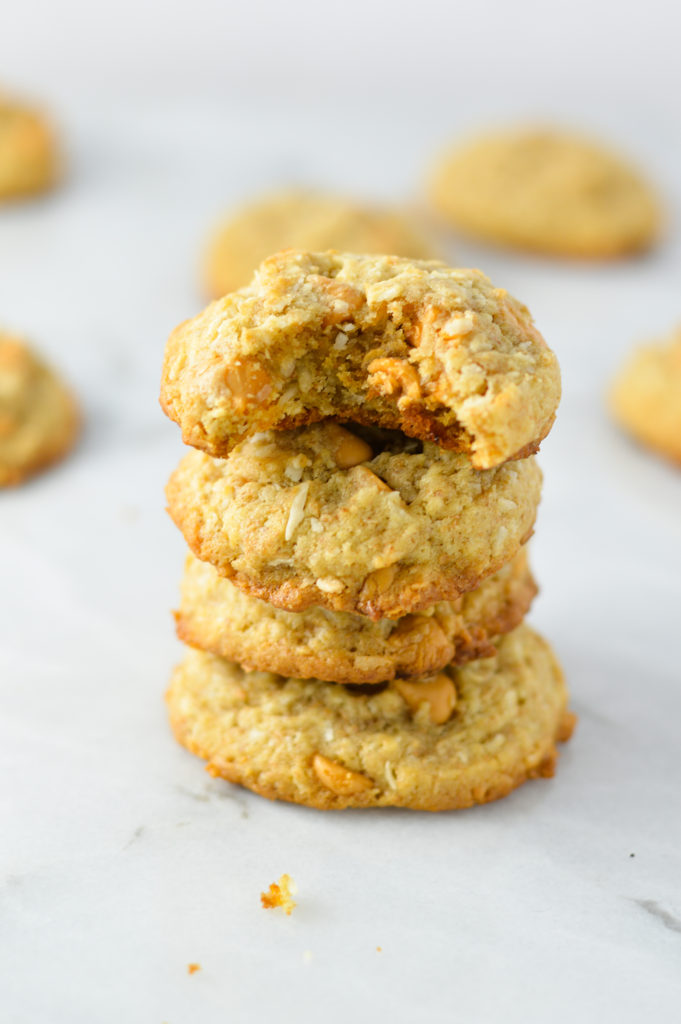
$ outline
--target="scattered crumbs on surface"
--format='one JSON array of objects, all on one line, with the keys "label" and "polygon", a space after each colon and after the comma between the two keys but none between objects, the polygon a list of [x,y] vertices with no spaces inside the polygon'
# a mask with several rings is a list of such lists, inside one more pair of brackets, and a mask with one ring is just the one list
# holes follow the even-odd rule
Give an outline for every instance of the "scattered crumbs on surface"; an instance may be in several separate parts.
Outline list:
[{"label": "scattered crumbs on surface", "polygon": [[382,948],[381,946],[377,946],[376,949],[377,952],[382,952]]},{"label": "scattered crumbs on surface", "polygon": [[201,970],[201,965],[197,963],[189,963],[187,967],[188,973],[191,975]]},{"label": "scattered crumbs on surface", "polygon": [[266,909],[274,909],[279,907],[289,916],[296,905],[292,898],[292,894],[295,890],[295,886],[292,880],[288,874],[282,874],[278,882],[270,884],[268,892],[261,893],[261,900],[262,906]]},{"label": "scattered crumbs on surface", "polygon": [[312,950],[305,950],[302,954],[302,960],[304,964],[311,964],[313,957]]}]

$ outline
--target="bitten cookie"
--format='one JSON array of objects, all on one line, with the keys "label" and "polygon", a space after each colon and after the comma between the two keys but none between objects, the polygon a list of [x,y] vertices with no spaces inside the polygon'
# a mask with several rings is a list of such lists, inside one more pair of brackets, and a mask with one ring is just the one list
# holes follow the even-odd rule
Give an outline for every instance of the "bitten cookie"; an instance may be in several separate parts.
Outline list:
[{"label": "bitten cookie", "polygon": [[241,443],[226,460],[217,460],[197,451],[190,452],[171,476],[166,492],[170,514],[193,552],[246,592],[293,612],[314,604],[377,618],[398,618],[443,600],[454,600],[512,559],[531,533],[540,496],[541,474],[533,458],[510,462],[491,470],[476,471],[466,456],[407,438],[402,433],[367,429],[353,433],[331,421],[306,427],[258,434]]},{"label": "bitten cookie", "polygon": [[613,416],[622,427],[641,442],[681,466],[681,328],[678,329],[658,344],[645,347],[634,352],[616,379],[610,397],[610,406]]},{"label": "bitten cookie", "polygon": [[411,261],[394,257],[287,251],[263,262],[249,287],[224,297],[174,331],[166,347],[161,396],[163,408],[181,427],[185,442],[214,456],[225,456],[243,437],[265,429],[288,428],[329,417],[402,430],[407,435],[436,442],[445,449],[467,452],[476,468],[488,468],[535,451],[552,424],[561,393],[557,360],[537,331],[526,308],[475,270],[453,270],[438,262]]},{"label": "bitten cookie", "polygon": [[284,678],[266,673],[249,673],[232,663],[203,652],[191,651],[175,672],[168,695],[171,724],[179,742],[207,761],[210,774],[241,784],[268,798],[287,800],[323,809],[354,807],[398,806],[433,811],[466,807],[500,798],[528,779],[553,774],[557,754],[555,742],[569,739],[575,718],[566,711],[567,693],[559,666],[548,644],[525,625],[499,640],[497,655],[419,682],[398,681],[369,694],[335,684]]},{"label": "bitten cookie", "polygon": [[453,149],[435,168],[430,185],[432,205],[457,229],[484,240],[543,253],[573,257],[598,258],[615,257],[649,247],[659,231],[660,213],[655,195],[643,179],[620,158],[588,140],[563,132],[528,128],[489,135]]},{"label": "bitten cookie", "polygon": [[74,445],[79,429],[79,417],[75,401],[70,392],[49,367],[18,338],[0,333],[0,486],[16,484],[63,457]]},{"label": "bitten cookie", "polygon": [[524,549],[512,561],[455,602],[440,602],[425,611],[394,620],[383,619],[375,623],[363,616],[312,607],[301,613],[284,611],[240,591],[210,565],[189,555],[181,588],[182,602],[176,617],[178,637],[186,643],[221,656],[248,669],[272,672],[298,678],[312,678],[347,684],[371,684],[433,673],[449,665],[494,655],[493,638],[516,627],[527,612],[537,590]]},{"label": "bitten cookie", "polygon": [[51,127],[42,114],[6,98],[0,97],[0,200],[32,194],[46,190],[52,186],[57,176],[57,162],[56,147]]},{"label": "bitten cookie", "polygon": [[242,207],[217,232],[211,241],[205,257],[204,276],[208,293],[216,298],[248,284],[259,264],[270,254],[286,248],[320,251],[331,249],[350,252],[387,253],[419,259],[437,258],[437,254],[409,217],[394,210],[362,206],[339,197],[295,190],[268,195]]}]

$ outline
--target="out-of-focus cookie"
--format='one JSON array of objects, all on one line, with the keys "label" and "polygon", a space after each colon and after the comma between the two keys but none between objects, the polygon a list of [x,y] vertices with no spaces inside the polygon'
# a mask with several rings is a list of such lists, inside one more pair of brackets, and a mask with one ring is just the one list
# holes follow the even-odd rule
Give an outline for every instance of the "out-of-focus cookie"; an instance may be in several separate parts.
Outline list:
[{"label": "out-of-focus cookie", "polygon": [[500,639],[495,657],[452,669],[420,682],[398,680],[371,693],[315,680],[305,681],[258,672],[248,673],[235,664],[201,651],[190,651],[174,674],[168,695],[171,724],[178,740],[189,750],[208,761],[209,773],[243,785],[268,798],[287,800],[319,808],[398,806],[431,811],[466,807],[500,798],[531,777],[552,776],[557,755],[556,742],[568,739],[575,721],[567,711],[567,694],[561,670],[548,644],[525,625]]},{"label": "out-of-focus cookie", "polygon": [[218,457],[226,456],[236,443],[258,430],[288,428],[330,417],[392,428],[448,449],[467,452],[476,468],[488,468],[535,451],[553,423],[560,396],[560,377],[556,358],[535,328],[528,310],[476,270],[450,269],[442,263],[411,261],[396,257],[286,251],[264,261],[249,287],[226,296],[174,331],[166,347],[161,395],[164,411],[181,426],[185,442]]},{"label": "out-of-focus cookie", "polygon": [[439,254],[408,216],[398,211],[359,205],[342,198],[298,190],[279,192],[259,199],[241,208],[216,232],[208,247],[204,264],[204,277],[208,294],[215,298],[247,285],[261,262],[272,253],[289,248],[317,251],[332,249],[347,252],[386,253],[418,259],[436,259]]},{"label": "out-of-focus cookie", "polygon": [[16,484],[63,457],[74,445],[79,429],[79,416],[75,401],[70,391],[55,374],[24,342],[16,337],[0,333],[0,486]]},{"label": "out-of-focus cookie", "polygon": [[51,126],[41,113],[0,95],[0,200],[41,192],[51,187],[56,179],[58,163],[55,142]]},{"label": "out-of-focus cookie", "polygon": [[570,257],[599,258],[616,257],[648,247],[659,233],[660,213],[657,199],[648,184],[624,160],[586,139],[559,131],[527,128],[491,134],[455,148],[437,164],[429,184],[432,203],[454,228],[483,240],[537,252]]},{"label": "out-of-focus cookie", "polygon": [[443,450],[433,443],[415,441],[400,433],[356,427],[354,433],[331,421],[289,431],[271,431],[249,437],[221,461],[194,450],[187,454],[169,480],[167,493],[170,514],[193,552],[247,592],[293,612],[316,604],[377,618],[398,618],[443,600],[454,600],[513,558],[532,530],[540,495],[541,473],[533,458],[506,463],[491,470],[475,471],[466,455]]},{"label": "out-of-focus cookie", "polygon": [[373,684],[403,677],[428,675],[448,666],[495,654],[493,638],[518,626],[537,592],[524,549],[507,565],[455,602],[440,602],[425,611],[394,620],[383,619],[375,623],[366,617],[314,607],[300,613],[288,612],[243,593],[208,564],[189,555],[182,584],[182,602],[176,617],[178,637],[188,644],[215,653],[250,670],[260,670],[298,678],[315,678],[347,684]]},{"label": "out-of-focus cookie", "polygon": [[621,426],[643,444],[681,465],[681,327],[659,343],[643,347],[633,353],[616,378],[610,397],[610,406],[613,416]]}]

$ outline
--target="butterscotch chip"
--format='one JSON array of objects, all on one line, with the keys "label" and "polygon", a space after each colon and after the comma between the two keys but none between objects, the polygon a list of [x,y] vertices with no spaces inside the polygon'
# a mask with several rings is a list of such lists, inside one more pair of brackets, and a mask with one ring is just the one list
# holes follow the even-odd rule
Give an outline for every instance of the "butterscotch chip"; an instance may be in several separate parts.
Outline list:
[{"label": "butterscotch chip", "polygon": [[288,248],[318,251],[333,249],[352,252],[387,253],[419,259],[435,258],[438,254],[409,217],[396,211],[362,206],[339,197],[300,191],[286,191],[263,197],[244,206],[219,228],[208,246],[204,266],[204,277],[208,293],[216,298],[248,284],[259,264],[271,253]]},{"label": "butterscotch chip", "polygon": [[452,269],[438,262],[411,261],[395,257],[288,251],[265,259],[249,286],[223,298],[173,332],[166,347],[161,396],[163,408],[181,427],[185,442],[214,456],[226,456],[239,441],[255,432],[308,424],[327,417],[402,430],[405,434],[468,454],[476,468],[487,468],[534,452],[551,427],[561,393],[557,361],[534,326],[528,310],[476,270]]},{"label": "butterscotch chip", "polygon": [[322,785],[337,795],[345,797],[351,796],[374,788],[373,782],[363,774],[346,768],[341,764],[317,753],[312,760],[313,769]]},{"label": "butterscotch chip", "polygon": [[374,456],[368,461],[344,470],[337,465],[330,425],[324,423],[289,431],[270,431],[244,440],[226,460],[216,460],[198,451],[189,452],[171,477],[167,490],[169,511],[193,552],[246,592],[293,612],[315,605],[380,618],[398,618],[445,600],[454,600],[513,558],[532,530],[540,493],[541,474],[533,458],[511,462],[490,470],[476,471],[466,456],[410,439],[396,432],[363,431]]},{"label": "butterscotch chip", "polygon": [[258,672],[248,673],[235,664],[203,652],[190,651],[175,672],[168,695],[171,722],[179,742],[207,761],[210,772],[269,797],[325,809],[349,807],[399,806],[430,811],[464,807],[502,797],[527,779],[552,775],[558,738],[567,739],[572,723],[566,710],[567,694],[560,669],[548,644],[525,625],[500,639],[496,657],[447,670],[457,693],[456,706],[445,722],[432,722],[427,699],[415,710],[393,684],[369,694],[318,680],[305,681]]},{"label": "butterscotch chip", "polygon": [[79,414],[72,394],[51,369],[21,340],[13,336],[0,333],[0,486],[17,484],[66,455],[75,442],[79,428]]},{"label": "butterscotch chip", "polygon": [[52,130],[48,122],[41,113],[5,97],[0,97],[0,200],[23,196],[43,191],[51,187],[57,176],[57,162],[56,147]]},{"label": "butterscotch chip", "polygon": [[182,602],[176,615],[178,635],[183,641],[253,669],[302,678],[316,678],[348,684],[380,683],[397,677],[426,676],[447,666],[494,654],[493,638],[520,624],[537,590],[528,566],[526,553],[523,549],[510,563],[454,602],[440,602],[422,612],[395,620],[385,619],[374,622],[366,617],[313,606],[300,613],[286,611],[244,593],[208,564],[189,555],[181,588]]},{"label": "butterscotch chip", "polygon": [[425,703],[430,720],[435,724],[444,724],[451,716],[456,704],[456,690],[453,680],[444,672],[431,679],[426,679],[418,682],[402,679],[395,680],[393,684],[412,711],[418,711]]},{"label": "butterscotch chip", "polygon": [[656,197],[644,180],[623,160],[594,142],[560,131],[529,128],[491,134],[454,148],[435,167],[430,185],[430,195],[434,206],[454,227],[470,235],[488,241],[544,253],[576,257],[614,257],[648,247],[658,233],[660,213]]},{"label": "butterscotch chip", "polygon": [[659,343],[640,348],[631,355],[616,379],[610,395],[610,406],[613,416],[622,427],[642,443],[681,466],[681,327]]}]

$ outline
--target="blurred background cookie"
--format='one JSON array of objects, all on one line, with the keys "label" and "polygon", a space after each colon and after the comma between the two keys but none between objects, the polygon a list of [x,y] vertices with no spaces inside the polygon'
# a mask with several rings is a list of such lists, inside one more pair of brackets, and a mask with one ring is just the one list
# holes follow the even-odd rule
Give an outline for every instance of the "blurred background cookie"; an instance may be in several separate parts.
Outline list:
[{"label": "blurred background cookie", "polygon": [[57,175],[57,156],[53,132],[48,120],[38,111],[0,94],[0,200],[38,193],[48,189],[53,185]]},{"label": "blurred background cookie", "polygon": [[63,457],[72,448],[78,434],[79,416],[74,398],[59,378],[24,342],[13,336],[0,333],[0,486],[16,484]]},{"label": "blurred background cookie", "polygon": [[654,240],[660,224],[660,211],[655,194],[639,174],[622,159],[596,143],[570,133],[550,129],[520,128],[479,137],[452,149],[435,165],[428,188],[433,206],[457,230],[486,241],[552,255],[589,258],[615,257],[647,248]]},{"label": "blurred background cookie", "polygon": [[642,443],[681,465],[681,326],[670,335],[656,344],[641,347],[632,354],[615,380],[610,397],[610,408],[615,419],[624,429]]},{"label": "blurred background cookie", "polygon": [[333,249],[349,252],[384,253],[420,259],[439,258],[436,248],[410,216],[397,210],[360,204],[341,197],[302,190],[284,190],[262,197],[237,209],[212,237],[204,258],[204,287],[209,295],[216,298],[248,284],[256,268],[270,254],[286,248],[294,248],[318,251]]}]

